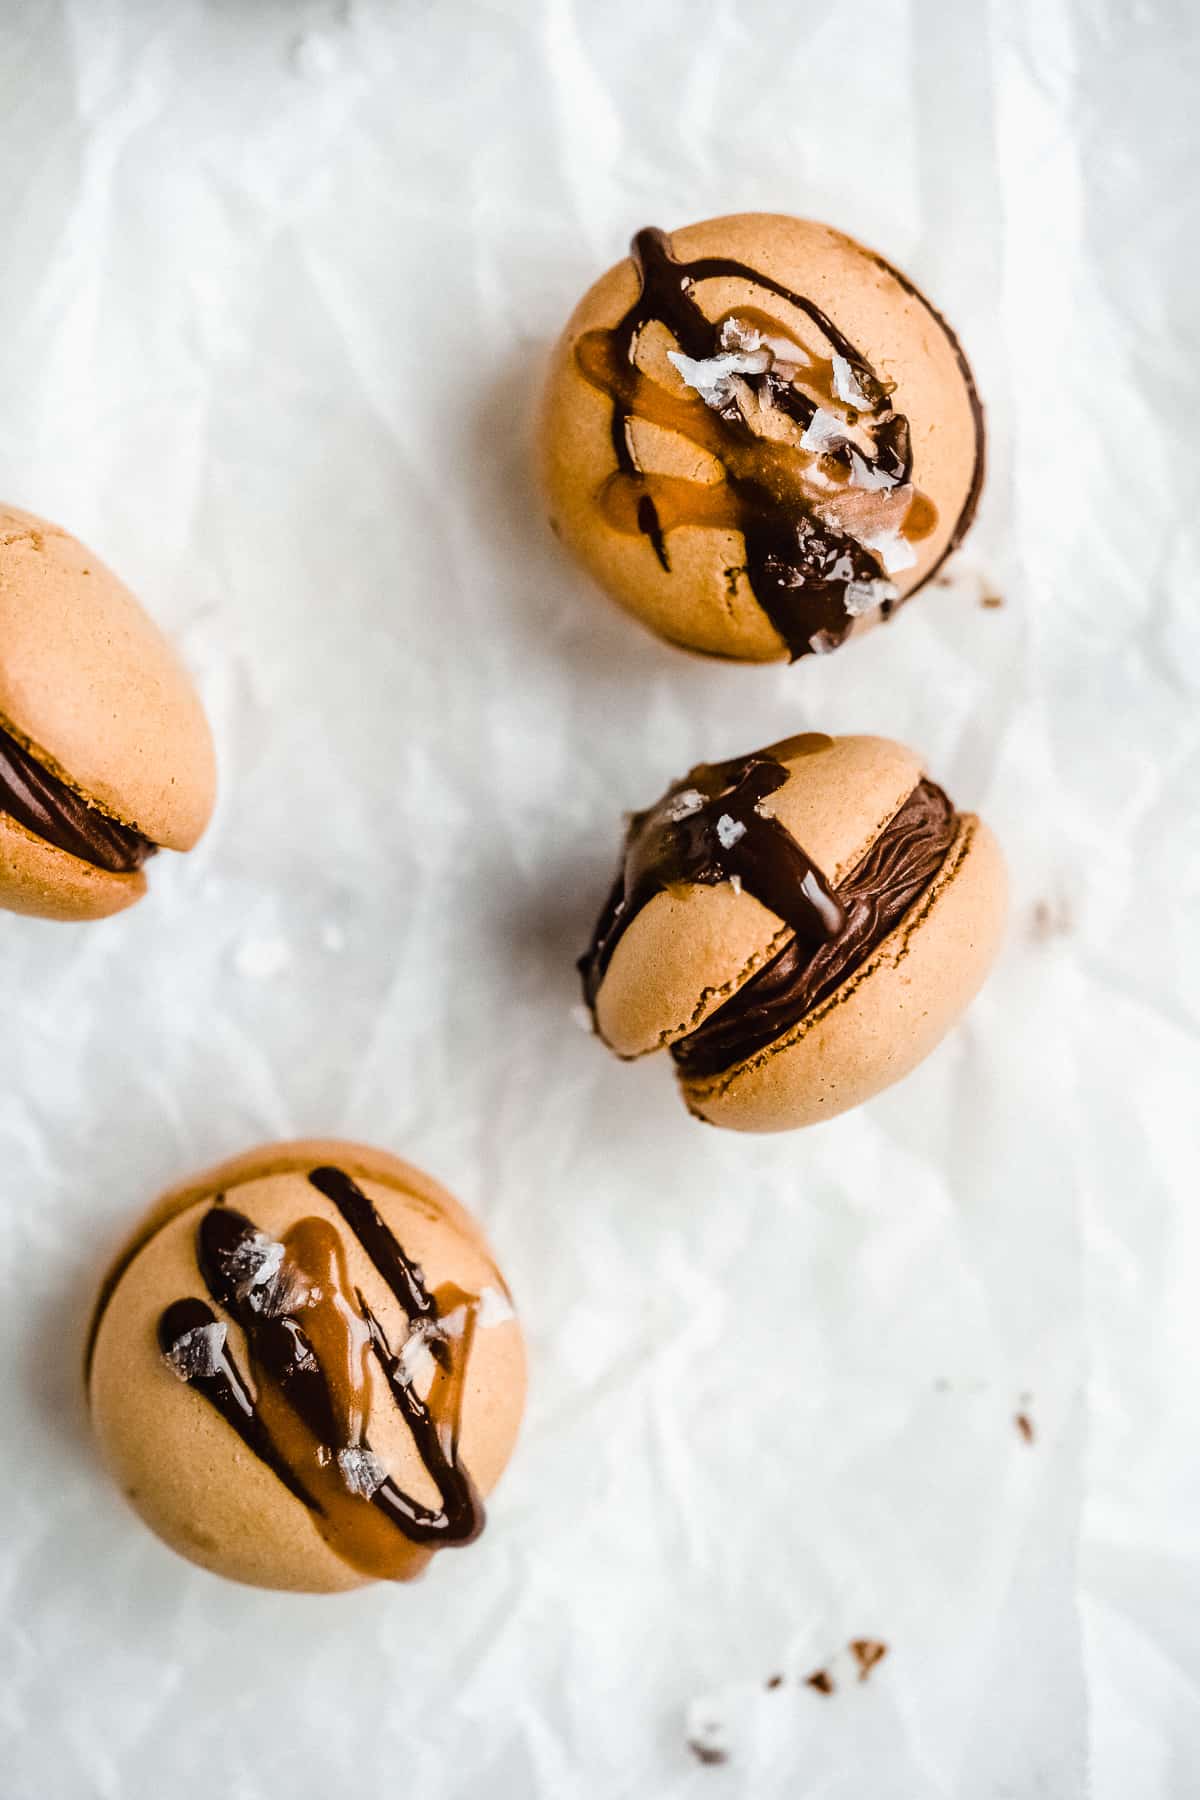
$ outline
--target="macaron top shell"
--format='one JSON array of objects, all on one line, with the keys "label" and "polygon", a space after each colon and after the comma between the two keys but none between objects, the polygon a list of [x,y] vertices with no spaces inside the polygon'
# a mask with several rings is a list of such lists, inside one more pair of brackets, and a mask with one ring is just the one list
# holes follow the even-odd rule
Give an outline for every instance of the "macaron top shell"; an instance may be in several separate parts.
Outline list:
[{"label": "macaron top shell", "polygon": [[184,851],[194,846],[211,816],[215,790],[214,752],[208,724],[192,683],[167,641],[123,583],[69,533],[30,514],[0,506],[0,725],[52,773],[106,814],[163,847]]},{"label": "macaron top shell", "polygon": [[[690,1033],[773,956],[792,935],[790,928],[750,894],[726,882],[659,892],[636,914],[618,942],[595,999],[595,1017],[600,1036],[622,1057],[636,1057],[666,1046]],[[889,740],[868,736],[827,737],[809,733],[771,747],[762,754],[780,762],[787,771],[786,783],[762,803],[761,810],[775,819],[797,840],[834,886],[859,862],[920,780],[921,762],[914,752]]]},{"label": "macaron top shell", "polygon": [[[968,529],[983,479],[983,418],[968,365],[952,330],[909,280],[876,254],[829,226],[776,214],[739,214],[674,230],[665,241],[690,298],[710,322],[749,318],[766,339],[774,322],[809,346],[811,372],[831,352],[808,316],[749,277],[757,275],[804,298],[864,360],[887,393],[877,405],[904,418],[911,458],[911,478],[890,497],[871,473],[856,493],[855,479],[823,495],[819,484],[846,476],[821,459],[805,492],[836,515],[848,494],[859,508],[879,502],[887,538],[905,537],[863,563],[872,576],[882,556],[894,597],[839,607],[834,634],[815,623],[816,600],[784,594],[776,609],[757,587],[751,542],[732,515],[727,478],[739,465],[723,463],[719,429],[676,361],[679,344],[656,318],[637,333],[630,351],[640,383],[622,434],[617,432],[621,409],[609,390],[628,375],[623,340],[612,352],[626,373],[596,375],[597,344],[618,331],[643,288],[637,267],[629,258],[604,275],[578,304],[553,355],[543,403],[539,441],[543,481],[555,530],[605,588],[661,635],[690,648],[746,660],[770,660],[822,651],[865,629],[922,586]],[[822,430],[847,434],[862,433],[872,414],[845,405],[845,372],[836,377],[843,394],[821,410]],[[921,497],[921,528],[890,515],[914,493]],[[759,414],[753,437],[786,441],[786,426]],[[645,504],[656,497],[661,537],[646,523]],[[627,518],[612,503],[622,481],[629,487]],[[619,474],[619,459],[628,452],[633,474]],[[794,615],[786,631],[778,626],[781,611]],[[722,273],[721,265],[740,265],[743,274]]]},{"label": "macaron top shell", "polygon": [[[262,1148],[164,1196],[126,1244],[99,1299],[86,1381],[93,1420],[107,1461],[136,1510],[159,1536],[188,1558],[226,1577],[260,1586],[317,1592],[343,1591],[377,1578],[408,1580],[422,1573],[438,1543],[436,1527],[410,1534],[395,1523],[408,1506],[435,1518],[443,1501],[435,1437],[465,1476],[468,1495],[490,1492],[512,1450],[524,1401],[524,1347],[505,1287],[476,1223],[435,1183],[396,1160],[359,1146],[315,1141]],[[249,1409],[281,1452],[278,1462],[246,1426],[246,1409],[230,1416],[205,1374],[186,1380],[163,1354],[164,1323],[181,1306],[208,1310],[222,1329],[220,1352],[248,1383]],[[217,1304],[202,1272],[202,1235],[213,1220],[226,1231],[231,1221],[252,1220],[258,1245],[287,1247],[283,1262],[266,1264],[268,1284],[282,1269],[283,1299],[259,1305],[267,1286]],[[292,1380],[327,1382],[334,1419],[351,1432],[351,1447],[308,1442],[280,1393]],[[331,1250],[334,1282],[290,1298],[303,1235]],[[390,1237],[418,1284],[402,1301],[384,1276]],[[270,1333],[290,1332],[281,1391],[271,1374]],[[361,1198],[367,1222],[349,1227],[334,1176]],[[419,1289],[435,1302],[426,1329],[412,1311]],[[469,1542],[481,1519],[473,1525],[447,1533],[448,1541]],[[396,1355],[389,1375],[386,1352],[368,1349],[376,1334]],[[348,1394],[365,1411],[341,1415]],[[353,1379],[337,1353],[348,1344]]]}]

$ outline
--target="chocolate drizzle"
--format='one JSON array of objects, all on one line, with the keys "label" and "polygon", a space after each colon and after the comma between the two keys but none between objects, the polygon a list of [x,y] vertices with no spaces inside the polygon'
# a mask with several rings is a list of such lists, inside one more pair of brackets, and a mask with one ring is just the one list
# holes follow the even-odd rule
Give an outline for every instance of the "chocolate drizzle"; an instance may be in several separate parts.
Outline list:
[{"label": "chocolate drizzle", "polygon": [[[582,376],[612,400],[612,440],[616,468],[597,495],[600,508],[615,530],[647,537],[663,569],[670,572],[668,534],[679,525],[704,526],[741,532],[750,588],[794,659],[840,646],[857,617],[877,610],[886,618],[900,600],[877,546],[892,538],[914,544],[934,531],[938,518],[932,502],[913,487],[909,423],[890,403],[890,389],[820,307],[762,272],[723,256],[677,261],[665,232],[646,227],[630,246],[639,282],[638,297],[614,327],[583,332],[574,350]],[[639,419],[663,427],[717,460],[723,479],[713,484],[642,469],[633,433]],[[715,278],[735,279],[782,301],[812,327],[818,341],[802,344],[795,328],[748,305],[710,321],[694,297],[697,284]],[[689,382],[684,394],[647,374],[637,363],[640,335],[653,323],[665,328],[686,360],[709,365],[710,388],[703,398]],[[966,364],[948,327],[934,314],[958,355],[977,423],[977,455],[971,493],[954,531],[956,543],[970,521],[982,473],[980,409]],[[716,359],[749,350],[731,374],[715,377]]]},{"label": "chocolate drizzle", "polygon": [[132,828],[110,819],[51,773],[5,731],[0,728],[0,815],[6,814],[31,833],[55,847],[103,871],[122,874],[135,872],[157,850],[155,845]]},{"label": "chocolate drizzle", "polygon": [[[216,1313],[200,1300],[179,1300],[163,1311],[158,1330],[160,1347],[175,1371],[215,1408],[249,1448],[311,1511],[318,1531],[341,1557],[365,1575],[399,1579],[413,1572],[414,1552],[470,1543],[484,1527],[483,1507],[458,1452],[465,1373],[471,1350],[478,1299],[449,1284],[432,1293],[367,1196],[344,1171],[322,1166],[307,1175],[312,1186],[330,1200],[403,1310],[409,1336],[398,1353],[349,1272],[337,1227],[321,1216],[302,1218],[277,1245],[220,1197],[203,1215],[196,1234],[197,1263],[211,1299],[244,1333],[252,1380],[243,1375],[223,1339],[208,1358],[189,1359],[187,1333],[218,1323]],[[404,1491],[388,1473],[369,1441],[373,1367],[378,1371],[440,1501],[430,1505]],[[414,1345],[432,1358],[433,1373],[428,1395],[422,1399],[409,1351]]]},{"label": "chocolate drizzle", "polygon": [[[305,1490],[283,1457],[279,1453],[256,1411],[253,1395],[224,1344],[212,1356],[212,1369],[198,1368],[185,1378],[216,1409],[257,1458],[271,1468],[282,1483],[305,1504],[319,1511],[319,1505]],[[160,1350],[167,1359],[176,1353],[179,1344],[194,1332],[208,1331],[218,1323],[216,1315],[204,1301],[192,1298],[171,1303],[160,1316],[157,1334]]]},{"label": "chocolate drizzle", "polygon": [[920,783],[865,856],[836,891],[845,922],[842,930],[815,948],[794,939],[691,1034],[672,1046],[672,1054],[684,1077],[704,1078],[722,1074],[780,1037],[849,978],[896,927],[937,875],[956,837],[959,819],[944,792],[926,779]]},{"label": "chocolate drizzle", "polygon": [[810,733],[749,757],[694,768],[682,781],[675,783],[655,806],[631,818],[621,868],[585,955],[579,961],[586,1001],[593,1011],[599,988],[622,935],[643,907],[660,891],[735,881],[785,922],[810,953],[845,929],[845,912],[820,871],[786,829],[763,808],[763,803],[787,781],[789,771],[779,757],[793,758],[829,747],[830,738]]}]

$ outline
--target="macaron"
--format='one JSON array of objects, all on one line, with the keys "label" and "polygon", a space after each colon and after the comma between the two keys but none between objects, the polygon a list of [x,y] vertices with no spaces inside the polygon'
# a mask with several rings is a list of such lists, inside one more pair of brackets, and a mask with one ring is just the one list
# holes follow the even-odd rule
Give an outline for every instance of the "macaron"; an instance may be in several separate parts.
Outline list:
[{"label": "macaron", "polygon": [[340,1141],[310,1140],[262,1146],[202,1174],[162,1196],[131,1236],[103,1282],[91,1323],[85,1373],[90,1412],[101,1450],[117,1483],[150,1529],[181,1555],[221,1576],[260,1587],[307,1592],[341,1592],[377,1580],[408,1581],[420,1575],[437,1552],[474,1543],[485,1526],[484,1501],[510,1458],[526,1392],[524,1349],[510,1294],[478,1225],[450,1194],[420,1171],[382,1151]]},{"label": "macaron", "polygon": [[928,582],[964,537],[976,510],[984,473],[984,416],[967,359],[951,327],[911,280],[876,253],[829,226],[776,214],[736,214],[675,230],[643,229],[633,239],[630,257],[605,273],[581,300],[552,355],[538,433],[541,476],[553,529],[603,589],[662,637],[698,652],[756,662],[828,653],[894,612]]},{"label": "macaron", "polygon": [[627,1060],[668,1049],[689,1111],[705,1121],[737,1130],[767,1132],[812,1125],[866,1101],[913,1070],[938,1044],[980,987],[1002,939],[1007,877],[997,840],[978,816],[959,812],[910,749],[878,737],[804,734],[735,760],[695,768],[629,824],[618,874],[579,967],[597,1032],[610,1049]]},{"label": "macaron", "polygon": [[72,535],[35,516],[0,504],[0,908],[57,920],[94,920],[114,914],[137,902],[146,891],[145,862],[161,848],[189,851],[203,834],[214,805],[215,767],[211,734],[197,694],[170,646],[126,586]]}]

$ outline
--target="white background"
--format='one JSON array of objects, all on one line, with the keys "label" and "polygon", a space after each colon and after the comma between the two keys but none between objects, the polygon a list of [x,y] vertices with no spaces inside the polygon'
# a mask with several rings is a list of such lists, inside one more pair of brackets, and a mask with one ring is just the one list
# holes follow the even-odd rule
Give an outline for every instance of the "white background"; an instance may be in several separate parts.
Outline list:
[{"label": "white background", "polygon": [[[367,0],[352,6],[264,0],[0,0],[0,493],[73,527],[123,574],[173,632],[200,682],[219,737],[223,797],[201,851],[153,865],[148,903],[102,927],[0,922],[1,1793],[4,1800],[253,1800],[400,1794],[432,1799],[1181,1800],[1200,1792],[1200,1222],[1197,1215],[1197,476],[1200,31],[1187,0],[778,0]],[[129,1515],[92,1457],[76,1374],[87,1302],[113,1240],[162,1184],[261,1138],[314,1131],[373,1139],[431,1168],[484,1216],[524,1311],[534,1368],[527,1428],[478,1549],[442,1558],[424,1584],[323,1601],[238,1590],[174,1560]],[[994,435],[987,505],[951,582],[842,655],[787,670],[713,666],[660,646],[587,589],[546,533],[528,469],[529,424],[547,346],[578,295],[638,228],[755,206],[828,218],[910,270],[959,328],[975,362]],[[614,864],[621,815],[688,767],[804,728],[877,730],[916,743],[957,801],[987,814],[1010,852],[1015,904],[1003,962],[965,1024],[912,1080],[859,1113],[794,1138],[743,1140],[690,1122],[662,1065],[619,1066],[576,1027],[573,965]],[[861,1686],[844,1647],[868,1635],[891,1652]],[[730,1760],[702,1767],[685,1740],[712,1726]],[[838,1687],[823,1699],[801,1677],[824,1664]]]}]

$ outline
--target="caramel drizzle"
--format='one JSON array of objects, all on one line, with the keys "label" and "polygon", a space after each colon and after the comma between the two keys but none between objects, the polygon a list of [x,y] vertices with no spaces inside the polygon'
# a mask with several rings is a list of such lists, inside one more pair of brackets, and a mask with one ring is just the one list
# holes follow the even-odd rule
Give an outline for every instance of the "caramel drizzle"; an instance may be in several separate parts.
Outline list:
[{"label": "caramel drizzle", "polygon": [[[883,527],[914,543],[931,534],[938,520],[932,501],[913,489],[908,419],[891,408],[888,387],[821,308],[767,275],[722,256],[677,261],[665,232],[646,227],[630,246],[639,281],[639,296],[614,328],[583,332],[574,351],[582,377],[613,401],[612,440],[617,467],[596,496],[599,508],[615,531],[646,536],[665,572],[671,571],[666,535],[684,524],[737,531],[745,542],[746,572],[755,598],[789,648],[792,659],[839,646],[861,612],[879,610],[886,618],[898,602],[885,585],[881,601],[870,603],[872,584],[887,582],[883,562],[855,533]],[[788,380],[772,368],[738,375],[728,401],[715,408],[697,395],[671,392],[637,365],[642,330],[655,321],[665,327],[685,356],[703,362],[722,353],[722,330],[731,318],[796,345],[799,366]],[[865,405],[850,406],[836,394],[833,358],[800,345],[793,329],[750,306],[710,321],[695,300],[696,284],[711,278],[736,278],[777,297],[804,317],[845,364]],[[711,485],[642,469],[632,429],[639,419],[667,429],[717,460],[723,479]],[[844,432],[819,451],[803,449],[800,440],[819,408],[835,415]],[[754,422],[769,412],[791,425],[785,438],[761,435]]]},{"label": "caramel drizzle", "polygon": [[[370,1577],[401,1579],[414,1573],[413,1545],[424,1551],[471,1542],[484,1527],[484,1507],[458,1455],[465,1376],[473,1342],[478,1299],[447,1283],[430,1294],[418,1266],[408,1258],[366,1195],[344,1171],[324,1166],[309,1173],[309,1182],[336,1206],[435,1362],[433,1380],[426,1400],[360,1290],[352,1285],[339,1232],[328,1220],[314,1216],[300,1220],[282,1238],[283,1260],[268,1284],[258,1287],[244,1278],[259,1235],[251,1220],[225,1204],[222,1195],[204,1215],[197,1230],[197,1262],[211,1300],[244,1331],[252,1380],[243,1375],[226,1343],[207,1370],[183,1376],[215,1408],[248,1447],[310,1510],[322,1538],[350,1565]],[[378,1369],[440,1499],[436,1507],[403,1491],[376,1459],[369,1438],[373,1366]],[[184,1299],[169,1305],[158,1322],[159,1347],[169,1359],[187,1332],[218,1323],[218,1315],[202,1300]],[[462,1333],[452,1338],[443,1322],[461,1308]]]},{"label": "caramel drizzle", "polygon": [[775,747],[774,752],[694,768],[653,807],[631,818],[621,867],[590,944],[579,964],[587,1003],[594,1012],[597,995],[619,941],[635,917],[657,893],[734,880],[791,928],[797,941],[811,952],[844,930],[847,915],[822,872],[782,824],[764,809],[764,803],[787,782],[789,771],[782,760],[825,750],[832,740],[821,734],[804,734]]}]

